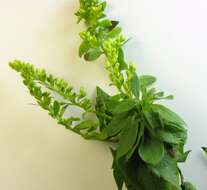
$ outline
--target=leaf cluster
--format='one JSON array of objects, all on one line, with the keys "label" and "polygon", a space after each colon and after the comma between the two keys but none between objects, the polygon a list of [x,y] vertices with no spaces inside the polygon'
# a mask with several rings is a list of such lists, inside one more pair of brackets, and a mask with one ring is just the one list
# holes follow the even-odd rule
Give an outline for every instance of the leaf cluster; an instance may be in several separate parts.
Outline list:
[{"label": "leaf cluster", "polygon": [[[83,87],[80,88],[78,92],[75,92],[72,86],[68,84],[65,80],[57,78],[50,74],[47,74],[44,69],[35,69],[33,65],[29,64],[16,60],[9,63],[10,67],[20,73],[23,79],[23,83],[28,89],[30,93],[36,100],[37,104],[45,110],[47,110],[50,116],[57,120],[58,123],[62,125],[85,138],[90,138],[92,133],[96,130],[97,126],[97,122],[89,120],[83,119],[84,114],[89,112],[93,112],[91,101],[86,97],[86,93]],[[82,117],[74,117],[67,114],[68,109],[75,106],[82,110]]]},{"label": "leaf cluster", "polygon": [[[80,35],[82,42],[79,49],[79,57],[83,56],[86,61],[93,61],[97,59],[102,55],[106,58],[104,65],[110,79],[112,85],[117,88],[117,94],[110,95],[104,91],[99,87],[96,88],[96,103],[94,107],[91,102],[87,97],[84,89],[80,88],[79,92],[75,92],[72,86],[68,84],[65,80],[57,78],[50,74],[48,75],[45,70],[35,69],[32,65],[16,60],[10,63],[11,67],[21,74],[24,83],[36,100],[39,106],[48,111],[49,115],[55,119],[62,125],[86,139],[91,139],[103,141],[114,142],[111,151],[114,159],[112,167],[115,181],[119,190],[125,185],[128,190],[194,190],[195,188],[192,184],[184,181],[182,174],[178,166],[178,162],[185,162],[190,151],[185,151],[184,148],[187,138],[187,134],[186,123],[174,112],[160,103],[160,100],[172,99],[174,96],[166,96],[164,92],[157,90],[154,86],[156,78],[150,75],[138,75],[134,64],[125,60],[124,49],[124,45],[127,41],[123,34],[118,21],[109,20],[104,13],[106,6],[106,2],[97,0],[80,0],[80,8],[77,12],[78,22],[85,21],[87,27],[86,31],[81,32]],[[66,111],[72,106],[76,106],[82,110],[82,115],[79,117],[67,116]],[[88,113],[95,114],[96,118],[93,120],[86,117]]]},{"label": "leaf cluster", "polygon": [[[76,15],[78,16],[78,21],[84,20],[87,26],[87,30],[80,34],[83,41],[79,49],[79,54],[81,58],[83,55],[86,61],[94,61],[104,54],[106,58],[105,67],[109,74],[111,85],[116,86],[119,92],[118,94],[111,96],[99,88],[97,88],[97,102],[96,109],[105,114],[110,115],[112,119],[110,121],[99,116],[98,117],[101,127],[101,131],[107,139],[114,139],[118,142],[112,150],[114,158],[113,169],[118,189],[122,189],[124,182],[128,189],[140,189],[144,190],[161,189],[165,190],[182,189],[186,189],[186,184],[184,183],[182,174],[178,167],[178,162],[185,162],[190,151],[184,151],[184,146],[187,139],[186,123],[175,113],[166,107],[158,103],[157,100],[168,99],[172,99],[174,96],[165,96],[164,92],[157,91],[152,85],[156,82],[156,78],[152,76],[138,76],[135,67],[132,63],[127,63],[124,54],[123,46],[126,42],[126,38],[122,34],[122,29],[118,26],[118,22],[107,19],[104,13],[99,17],[90,17],[94,15],[93,10],[103,11],[106,6],[106,2],[94,1],[89,2],[94,2],[93,6],[89,5],[84,0],[80,2],[80,9]],[[82,16],[78,14],[81,9],[86,10],[86,15]]]}]

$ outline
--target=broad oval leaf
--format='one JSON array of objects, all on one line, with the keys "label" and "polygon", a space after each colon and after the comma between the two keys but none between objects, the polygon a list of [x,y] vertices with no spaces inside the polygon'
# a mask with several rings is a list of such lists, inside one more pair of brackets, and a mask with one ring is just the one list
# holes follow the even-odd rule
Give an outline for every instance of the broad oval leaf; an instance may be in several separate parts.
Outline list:
[{"label": "broad oval leaf", "polygon": [[154,166],[154,167],[149,165],[148,167],[150,168],[153,173],[159,177],[160,177],[169,182],[177,188],[180,189],[178,174],[179,175],[177,164],[175,160],[170,156],[167,154],[165,154],[163,158],[158,164],[159,165]]},{"label": "broad oval leaf", "polygon": [[149,110],[144,110],[143,113],[146,120],[150,127],[150,128],[155,129],[153,128],[158,128],[162,127],[162,124],[158,114],[155,113]]},{"label": "broad oval leaf", "polygon": [[173,190],[172,187],[172,185],[168,182],[160,178],[155,175],[142,163],[143,164],[140,164],[138,171],[138,180],[139,182],[142,186],[144,190]]},{"label": "broad oval leaf", "polygon": [[113,109],[112,108],[112,113],[116,114],[119,113],[126,112],[134,108],[137,104],[138,103],[134,100],[125,100],[121,102]]},{"label": "broad oval leaf", "polygon": [[119,114],[114,116],[112,120],[109,124],[105,129],[108,135],[109,136],[111,137],[116,135],[123,129],[128,126],[129,122],[128,113],[121,113]]},{"label": "broad oval leaf", "polygon": [[187,124],[183,121],[181,117],[177,115],[177,114],[166,107],[162,105],[158,104],[153,104],[151,107],[154,112],[157,112],[162,119],[171,123],[175,123],[179,125],[185,125]]},{"label": "broad oval leaf", "polygon": [[125,128],[122,133],[120,139],[117,149],[117,153],[116,158],[117,160],[128,153],[136,142],[138,130],[138,126],[137,121],[132,118],[131,119],[131,120],[128,125],[129,126]]},{"label": "broad oval leaf", "polygon": [[95,49],[90,51],[84,55],[84,59],[87,61],[93,61],[97,59],[101,56],[102,53],[99,49]]},{"label": "broad oval leaf", "polygon": [[165,125],[166,129],[171,130],[177,132],[186,132],[187,130],[185,127],[185,126],[179,124],[166,122],[164,120],[163,123],[165,122]]},{"label": "broad oval leaf", "polygon": [[175,144],[185,143],[186,139],[187,139],[187,135],[186,131],[180,132],[182,131],[174,131],[166,129],[158,129],[154,131],[154,134],[153,131],[151,131],[155,137],[165,142]]},{"label": "broad oval leaf", "polygon": [[119,94],[117,95],[111,96],[106,102],[106,104],[108,111],[112,113],[115,107],[119,105],[120,103],[120,99],[122,99],[121,95]]},{"label": "broad oval leaf", "polygon": [[139,154],[142,160],[149,164],[153,165],[157,165],[162,159],[164,155],[164,144],[161,142],[153,138],[149,137],[144,137],[143,140],[140,145],[139,150]]},{"label": "broad oval leaf", "polygon": [[144,127],[143,123],[139,124],[138,122],[138,133],[135,145],[133,147],[127,154],[127,160],[130,159],[137,148],[143,135],[144,135]]}]

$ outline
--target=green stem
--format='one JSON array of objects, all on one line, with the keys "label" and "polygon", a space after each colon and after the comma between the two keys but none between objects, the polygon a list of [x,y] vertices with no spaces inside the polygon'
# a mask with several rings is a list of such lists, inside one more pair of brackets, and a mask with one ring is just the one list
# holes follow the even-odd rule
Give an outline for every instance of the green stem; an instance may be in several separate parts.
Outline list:
[{"label": "green stem", "polygon": [[180,175],[181,183],[181,187],[183,187],[184,183],[184,177],[181,170],[180,169],[179,167],[178,170]]}]

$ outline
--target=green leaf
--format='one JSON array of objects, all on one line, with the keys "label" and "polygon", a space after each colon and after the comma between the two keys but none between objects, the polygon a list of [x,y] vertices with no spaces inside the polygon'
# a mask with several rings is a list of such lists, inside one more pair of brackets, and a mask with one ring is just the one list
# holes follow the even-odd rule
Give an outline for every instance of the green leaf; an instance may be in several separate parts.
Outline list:
[{"label": "green leaf", "polygon": [[58,101],[54,101],[53,107],[53,111],[55,116],[59,113],[60,109],[60,105]]},{"label": "green leaf", "polygon": [[207,147],[202,147],[203,151],[207,154]]},{"label": "green leaf", "polygon": [[123,173],[119,166],[119,162],[117,161],[116,161],[115,157],[116,153],[112,148],[111,151],[114,159],[113,162],[112,169],[113,167],[113,175],[117,185],[118,190],[122,190],[124,182],[124,178]]},{"label": "green leaf", "polygon": [[127,154],[127,160],[130,159],[134,152],[137,148],[143,135],[144,135],[144,127],[143,123],[139,123],[141,124],[138,124],[138,134],[135,145],[133,147]]},{"label": "green leaf", "polygon": [[173,123],[169,123],[168,121],[164,121],[162,122],[166,124],[164,124],[166,128],[167,129],[177,132],[186,132],[187,130],[185,127],[185,126],[179,124]]},{"label": "green leaf", "polygon": [[106,101],[107,108],[110,113],[113,113],[114,108],[118,106],[120,104],[119,97],[117,97],[117,99],[112,96]]},{"label": "green leaf", "polygon": [[162,98],[164,96],[164,92],[163,91],[159,91],[161,92],[157,92],[155,95],[155,98]]},{"label": "green leaf", "polygon": [[160,91],[162,92],[158,92],[154,95],[154,99],[157,100],[170,100],[174,99],[174,96],[172,95],[165,96],[164,92]]},{"label": "green leaf", "polygon": [[164,97],[164,99],[169,100],[173,100],[174,98],[174,96],[173,95],[169,95],[169,96]]},{"label": "green leaf", "polygon": [[131,81],[131,87],[133,95],[137,98],[139,98],[139,79],[136,73],[134,73]]},{"label": "green leaf", "polygon": [[106,113],[113,112],[113,109],[120,104],[120,101],[118,101],[122,98],[120,94],[114,95],[116,96],[111,96],[102,90],[101,88],[97,87],[96,89],[97,93],[96,102],[96,110],[99,112]]},{"label": "green leaf", "polygon": [[123,129],[128,126],[130,119],[129,117],[128,119],[128,113],[121,113],[119,114],[114,116],[112,120],[109,124],[105,129],[109,137],[110,135],[111,137],[116,135]]},{"label": "green leaf", "polygon": [[148,131],[149,129],[151,135],[156,138],[162,141],[169,143],[176,144],[185,143],[187,139],[187,132],[185,128],[181,127],[176,125],[163,123],[162,126],[163,127],[159,127],[152,129],[148,128]]},{"label": "green leaf", "polygon": [[155,137],[163,141],[168,143],[177,144],[184,143],[186,141],[187,135],[186,131],[183,132],[179,131],[175,131],[171,130],[164,128],[166,129],[157,129],[153,132],[154,131],[151,131]]},{"label": "green leaf", "polygon": [[107,99],[105,103],[106,103],[107,111],[111,113],[113,112],[114,108],[120,104],[120,100],[122,99],[122,95],[118,94],[117,95],[111,96]]},{"label": "green leaf", "polygon": [[109,31],[110,31],[116,27],[119,23],[119,21],[116,21],[112,20],[111,22],[112,26],[108,27]]},{"label": "green leaf", "polygon": [[147,87],[151,85],[156,82],[156,78],[154,76],[148,75],[143,75],[139,77],[140,86],[143,87]]},{"label": "green leaf", "polygon": [[137,104],[137,102],[133,100],[125,100],[121,102],[111,111],[115,114],[116,114],[129,111],[134,108]]},{"label": "green leaf", "polygon": [[102,53],[99,49],[95,49],[90,51],[84,55],[84,59],[87,61],[93,61],[97,59],[101,56]]},{"label": "green leaf", "polygon": [[[108,124],[108,120],[103,114],[106,114],[107,116],[107,111],[108,109],[106,104],[108,99],[110,98],[110,96],[100,88],[98,86],[96,89],[97,96],[96,94],[96,103],[95,108],[97,112],[97,114],[96,114],[99,121],[99,126],[101,131],[102,131],[104,127]],[[99,114],[100,112],[101,114]]]},{"label": "green leaf", "polygon": [[120,159],[118,162],[115,158],[116,158],[116,151],[111,148],[110,148],[113,158],[113,162],[112,166],[113,170],[113,175],[117,185],[118,189],[118,190],[122,190],[123,185],[124,181],[124,177],[123,172],[121,169],[122,168],[119,163],[120,163]]},{"label": "green leaf", "polygon": [[90,48],[89,44],[85,41],[83,41],[80,46],[79,49],[79,56],[82,57],[87,51],[88,53],[88,51]]},{"label": "green leaf", "polygon": [[124,177],[125,185],[126,186],[128,190],[143,190],[137,178],[137,174],[139,169],[140,161],[137,155],[135,153],[130,159],[126,161],[125,157],[123,157],[115,161],[117,162],[120,169],[121,170]]},{"label": "green leaf", "polygon": [[96,124],[91,120],[86,120],[82,122],[76,126],[75,127],[74,129],[80,131],[78,130],[82,130],[92,128],[97,126],[97,124]]},{"label": "green leaf", "polygon": [[139,182],[137,177],[140,165],[140,161],[137,155],[135,154],[127,161],[123,160],[125,161],[124,173],[125,179],[125,184],[128,190],[143,190],[143,189],[140,183]]},{"label": "green leaf", "polygon": [[117,185],[118,189],[118,190],[122,190],[124,182],[124,178],[121,171],[117,166],[116,164],[113,171],[113,175]]},{"label": "green leaf", "polygon": [[116,27],[112,29],[108,34],[108,38],[113,38],[117,36],[121,33],[122,29],[120,27]]},{"label": "green leaf", "polygon": [[120,47],[118,50],[118,61],[120,65],[120,70],[124,70],[127,69],[127,63],[125,61],[124,56],[124,52],[122,48]]},{"label": "green leaf", "polygon": [[92,138],[88,138],[90,139],[101,140],[102,141],[107,139],[108,137],[108,136],[105,130],[100,131],[102,132],[93,132],[91,135]]},{"label": "green leaf", "polygon": [[111,21],[108,19],[106,19],[102,21],[99,23],[99,26],[104,28],[107,27],[111,27],[112,25]]},{"label": "green leaf", "polygon": [[149,88],[151,89],[147,90],[147,94],[146,94],[148,98],[153,99],[154,98],[156,93],[156,89],[154,88]]},{"label": "green leaf", "polygon": [[184,146],[185,144],[183,143],[179,143],[181,144],[172,145],[172,143],[170,147],[168,147],[168,149],[169,151],[174,158],[177,162],[181,162],[182,163],[186,161],[190,152],[191,152],[190,150],[185,152],[184,151]]},{"label": "green leaf", "polygon": [[192,184],[189,182],[184,182],[183,189],[184,190],[196,190],[196,187]]},{"label": "green leaf", "polygon": [[108,100],[110,97],[110,95],[109,95],[105,92],[99,87],[97,87],[96,90],[97,95],[96,99],[96,103],[100,108],[101,106],[102,110],[98,110],[104,112],[106,109],[107,111],[107,106],[106,104]]},{"label": "green leaf", "polygon": [[144,137],[140,145],[139,150],[139,154],[143,161],[144,161],[149,164],[153,165],[157,165],[162,159],[164,155],[164,147],[163,143],[157,140],[150,137]]},{"label": "green leaf", "polygon": [[128,127],[124,129],[121,135],[119,143],[117,149],[117,153],[116,158],[117,160],[128,153],[136,142],[137,135],[138,131],[138,125],[137,121],[132,118],[131,119],[130,123],[129,121]]},{"label": "green leaf", "polygon": [[166,153],[162,160],[157,164],[159,165],[152,167],[154,166],[149,166],[153,173],[159,177],[160,177],[169,182],[176,187],[179,188],[179,184],[178,171],[177,164],[175,160],[170,156],[167,154]]},{"label": "green leaf", "polygon": [[158,128],[162,127],[162,123],[160,121],[159,115],[149,110],[144,110],[143,113],[146,120],[149,125],[152,129],[157,128]]},{"label": "green leaf", "polygon": [[185,162],[187,160],[188,156],[191,151],[189,151],[191,150],[187,151],[182,154],[180,154],[180,156],[178,158],[178,162]]},{"label": "green leaf", "polygon": [[137,177],[139,182],[142,186],[142,190],[172,190],[172,185],[168,182],[154,175],[144,164],[140,164],[138,171],[138,177]]},{"label": "green leaf", "polygon": [[180,125],[186,125],[186,123],[182,120],[180,116],[179,116],[174,112],[162,105],[158,104],[154,104],[150,107],[154,110],[153,111],[158,113],[162,119],[171,123],[174,123]]}]

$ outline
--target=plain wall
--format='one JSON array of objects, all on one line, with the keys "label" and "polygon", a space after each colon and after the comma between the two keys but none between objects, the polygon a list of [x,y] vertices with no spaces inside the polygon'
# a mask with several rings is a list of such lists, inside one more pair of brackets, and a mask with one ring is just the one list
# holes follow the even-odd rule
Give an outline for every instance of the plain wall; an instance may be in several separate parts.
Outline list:
[{"label": "plain wall", "polygon": [[[48,72],[65,79],[75,87],[85,86],[90,97],[94,97],[95,86],[98,85],[110,92],[115,91],[108,86],[108,77],[103,68],[102,60],[92,63],[86,63],[78,57],[77,52],[80,41],[78,33],[84,29],[83,25],[76,25],[76,19],[73,14],[78,8],[78,0],[0,0],[0,119],[0,189],[7,190],[70,190],[112,190],[116,189],[112,176],[111,165],[112,159],[107,144],[93,141],[86,141],[60,126],[48,116],[48,114],[37,106],[31,104],[35,102],[21,82],[21,78],[8,67],[8,62],[17,58],[33,64],[37,67],[45,68]],[[111,18],[120,20],[125,34],[132,38],[126,46],[127,59],[135,62],[139,73],[152,74],[158,78],[157,87],[176,96],[174,101],[166,103],[183,117],[189,126],[189,138],[186,148],[193,150],[186,164],[181,166],[185,177],[196,185],[198,190],[207,190],[207,158],[199,148],[207,144],[207,105],[206,99],[207,89],[207,65],[207,26],[206,22],[207,14],[207,0],[127,0],[110,0],[107,12]]]}]

